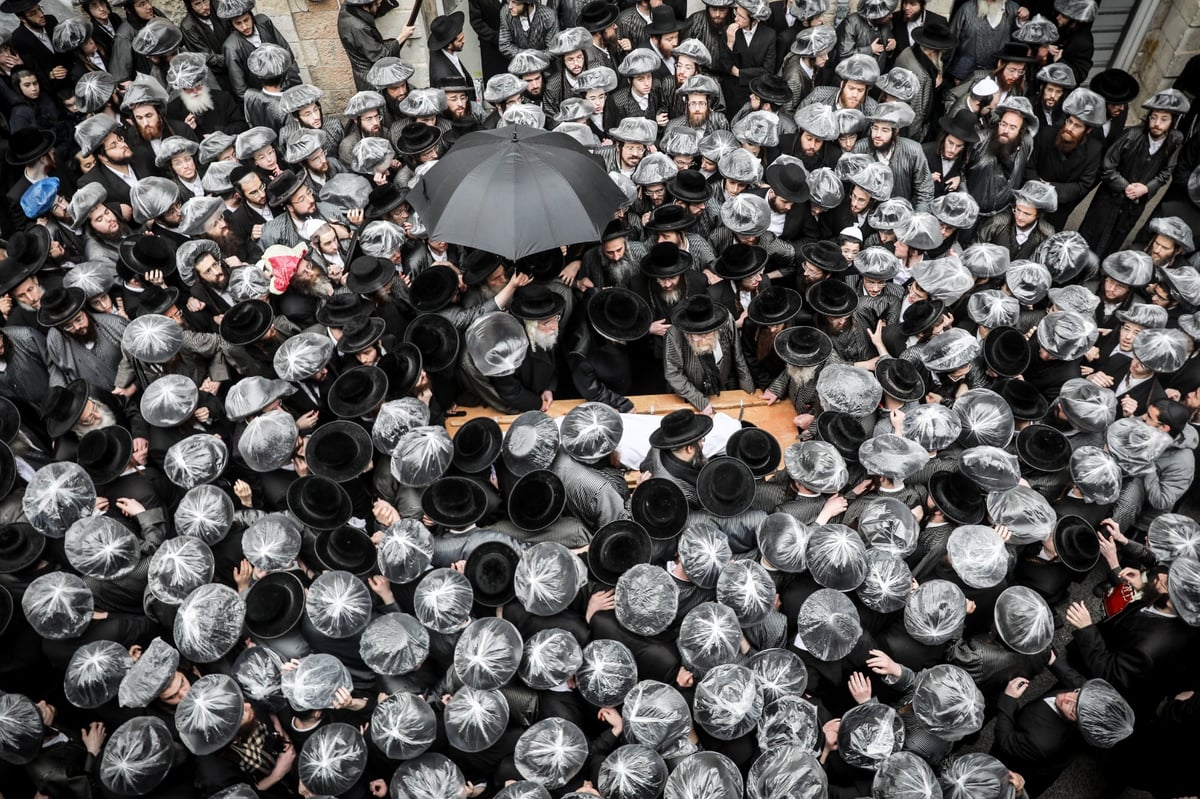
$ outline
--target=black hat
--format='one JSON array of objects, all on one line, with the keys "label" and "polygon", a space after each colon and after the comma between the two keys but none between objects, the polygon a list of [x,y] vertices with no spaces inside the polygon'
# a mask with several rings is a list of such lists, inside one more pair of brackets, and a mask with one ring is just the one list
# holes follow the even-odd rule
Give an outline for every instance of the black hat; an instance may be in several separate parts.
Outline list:
[{"label": "black hat", "polygon": [[410,301],[419,312],[433,312],[443,309],[452,302],[459,286],[459,274],[452,268],[445,265],[433,265],[423,270],[412,280],[409,293]]},{"label": "black hat", "polygon": [[462,472],[468,474],[483,472],[491,467],[499,456],[503,440],[503,432],[497,422],[489,417],[476,417],[466,422],[457,432],[453,441],[454,446],[453,465]]},{"label": "black hat", "polygon": [[451,14],[436,17],[430,24],[427,42],[427,47],[431,52],[444,49],[447,45],[452,43],[463,30],[465,17],[464,12],[458,11]]},{"label": "black hat", "polygon": [[686,208],[673,204],[664,204],[653,209],[649,220],[644,226],[645,232],[650,233],[673,231],[683,231],[693,226],[695,220]]},{"label": "black hat", "polygon": [[589,569],[598,582],[615,587],[622,574],[635,565],[649,562],[652,552],[652,543],[647,531],[634,521],[619,520],[610,523],[596,531],[589,546],[587,557]]},{"label": "black hat", "polygon": [[753,473],[748,465],[735,457],[719,457],[711,459],[701,470],[696,482],[696,488],[701,506],[715,517],[728,517],[735,516],[748,510],[753,503],[756,491]]},{"label": "black hat", "polygon": [[4,443],[0,443],[0,496],[7,496],[12,489],[17,477],[16,467],[14,455],[8,445]]},{"label": "black hat", "polygon": [[40,326],[48,328],[56,327],[69,321],[79,313],[83,308],[86,299],[84,291],[76,287],[54,289],[46,292],[43,296],[37,315],[37,322]]},{"label": "black hat", "polygon": [[662,242],[652,246],[646,256],[642,258],[639,265],[642,272],[652,278],[668,278],[682,275],[692,268],[692,254],[680,250],[677,245],[667,242]]},{"label": "black hat", "polygon": [[329,409],[341,418],[352,419],[363,417],[373,412],[383,401],[388,392],[388,378],[385,372],[377,366],[362,365],[354,367],[341,374],[334,382],[329,391],[327,399]]},{"label": "black hat", "polygon": [[544,250],[522,257],[515,262],[513,267],[516,272],[531,275],[535,281],[552,280],[557,279],[565,266],[565,258],[561,249],[555,248],[548,250]]},{"label": "black hat", "polygon": [[487,499],[484,489],[477,481],[463,477],[441,477],[428,486],[422,495],[421,506],[424,514],[436,523],[452,529],[462,529],[478,521],[487,512]]},{"label": "black hat", "polygon": [[791,89],[783,78],[774,73],[767,73],[751,79],[749,86],[749,91],[762,100],[770,103],[777,108],[781,107],[791,99],[792,95]]},{"label": "black hat", "polygon": [[751,301],[747,311],[748,319],[761,326],[769,326],[783,324],[793,319],[800,311],[802,304],[802,298],[798,291],[781,286],[773,285],[760,291]]},{"label": "black hat", "polygon": [[750,277],[762,271],[767,266],[768,256],[765,250],[761,247],[753,245],[746,245],[739,242],[729,245],[717,259],[712,270],[719,276],[724,279],[737,281]]},{"label": "black hat", "polygon": [[176,249],[166,237],[147,234],[132,234],[121,240],[118,249],[121,262],[137,275],[143,275],[151,271],[160,271],[164,276],[173,273],[176,269]]},{"label": "black hat", "polygon": [[839,273],[846,271],[849,265],[836,243],[828,240],[817,240],[803,244],[800,249],[799,256],[802,261],[811,263],[826,272]]},{"label": "black hat", "polygon": [[959,471],[936,471],[930,478],[928,484],[929,494],[936,505],[947,519],[961,525],[969,525],[978,524],[984,517],[985,509],[983,496],[974,482]]},{"label": "black hat", "polygon": [[525,321],[545,320],[557,316],[561,316],[565,308],[565,300],[562,295],[543,285],[534,284],[520,287],[514,294],[508,310],[516,318]]},{"label": "black hat", "polygon": [[1056,472],[1065,470],[1069,466],[1072,450],[1069,440],[1062,432],[1046,424],[1031,424],[1020,431],[1016,438],[1016,450],[1019,458],[1027,467],[1040,472]]},{"label": "black hat", "polygon": [[345,420],[336,420],[320,426],[311,434],[305,448],[305,457],[310,471],[314,474],[341,483],[362,475],[372,461],[374,450],[370,434],[361,425]]},{"label": "black hat", "polygon": [[730,319],[729,311],[722,305],[715,303],[708,294],[699,294],[687,297],[678,304],[672,316],[671,324],[685,334],[700,334],[712,332],[723,326]]},{"label": "black hat", "polygon": [[939,125],[944,132],[957,138],[969,144],[979,141],[980,134],[977,115],[968,109],[964,108],[951,115],[944,116],[939,119]]},{"label": "black hat", "polygon": [[359,317],[346,324],[343,330],[343,335],[338,341],[337,347],[341,353],[350,354],[359,353],[376,344],[383,335],[386,324],[383,319],[376,317]]},{"label": "black hat", "polygon": [[324,569],[346,571],[360,578],[365,576],[375,569],[377,562],[377,550],[370,537],[363,531],[346,524],[332,530],[320,533],[311,549],[315,558]]},{"label": "black hat", "polygon": [[916,335],[933,327],[945,314],[945,305],[941,300],[927,299],[918,301],[910,306],[903,319],[900,326],[901,333],[906,337]]},{"label": "black hat", "polygon": [[660,36],[674,32],[681,31],[687,27],[687,21],[677,19],[674,10],[669,6],[663,5],[651,9],[651,22],[643,28],[645,36]]},{"label": "black hat", "polygon": [[23,281],[36,274],[44,265],[49,253],[50,237],[46,227],[41,225],[33,225],[27,230],[18,232],[8,239],[5,258],[0,263],[0,294],[8,293]]},{"label": "black hat", "polygon": [[444,75],[431,82],[431,88],[437,88],[447,93],[454,92],[462,92],[469,93],[474,90],[471,80],[465,78],[458,74]]},{"label": "black hat", "polygon": [[876,378],[887,395],[904,402],[917,402],[926,395],[925,381],[917,365],[909,361],[896,358],[880,359],[876,366]]},{"label": "black hat", "polygon": [[270,181],[267,187],[267,194],[268,204],[273,207],[281,206],[288,200],[301,188],[305,185],[305,179],[290,169],[285,169],[276,177]]},{"label": "black hat", "polygon": [[393,350],[384,357],[381,364],[388,378],[390,396],[395,397],[406,395],[413,391],[420,379],[423,369],[421,352],[413,343],[403,342],[395,346]]},{"label": "black hat", "polygon": [[146,285],[142,293],[134,317],[155,314],[164,314],[171,307],[177,305],[180,291],[174,287],[161,288],[153,284]]},{"label": "black hat", "polygon": [[0,5],[0,12],[16,15],[19,15],[28,11],[38,5],[37,0],[5,0]]},{"label": "black hat", "polygon": [[648,532],[651,538],[658,540],[666,540],[674,537],[682,530],[688,519],[689,511],[686,498],[681,487],[671,480],[664,478],[650,478],[638,485],[631,496],[630,504],[632,518]]},{"label": "black hat", "polygon": [[261,339],[271,328],[274,315],[271,307],[267,302],[259,300],[246,300],[236,304],[226,311],[220,325],[220,336],[228,343],[235,346],[245,346]]},{"label": "black hat", "polygon": [[89,398],[89,389],[85,380],[79,378],[66,386],[56,386],[51,388],[42,407],[42,416],[48,433],[53,439],[62,436],[74,426],[82,413]]},{"label": "black hat", "polygon": [[508,603],[515,597],[514,579],[516,567],[520,559],[519,553],[509,545],[498,541],[485,541],[474,548],[467,558],[464,573],[473,588],[475,602],[486,607],[499,607]]},{"label": "black hat", "polygon": [[19,409],[10,399],[0,396],[0,442],[7,444],[12,442],[20,428],[22,421]]},{"label": "black hat", "polygon": [[[56,134],[52,131],[31,127],[19,130],[11,135],[6,160],[8,164],[16,166],[25,166],[37,160],[47,153],[56,144]],[[20,0],[21,4],[26,6],[25,11],[37,4],[37,1]],[[8,0],[3,5],[8,6],[13,4],[13,0]],[[7,11],[8,9],[0,7],[0,11]]]},{"label": "black hat", "polygon": [[947,24],[937,19],[931,19],[921,27],[915,29],[912,33],[912,40],[919,45],[933,50],[944,51],[954,49],[958,43],[957,38],[952,32]]},{"label": "black hat", "polygon": [[1100,557],[1099,540],[1091,524],[1079,516],[1069,515],[1059,518],[1055,529],[1053,541],[1059,558],[1067,568],[1079,573],[1087,573],[1095,566]]},{"label": "black hat", "polygon": [[11,523],[0,526],[0,574],[9,574],[21,571],[37,562],[45,547],[46,537],[37,532],[31,525],[22,523]]},{"label": "black hat", "polygon": [[364,210],[364,218],[368,221],[381,219],[407,201],[408,193],[407,188],[402,188],[390,181],[383,185],[374,187],[369,194],[368,202]]},{"label": "black hat", "polygon": [[617,5],[606,0],[593,0],[584,5],[577,17],[577,23],[592,33],[596,33],[607,28],[615,22],[619,13]]},{"label": "black hat", "polygon": [[410,323],[404,332],[404,341],[413,344],[420,353],[423,366],[427,372],[438,372],[448,369],[456,362],[460,344],[459,332],[450,320],[439,314],[421,314]]},{"label": "black hat", "polygon": [[1028,382],[1023,380],[1005,379],[994,388],[1007,403],[1011,409],[1015,419],[1025,421],[1034,421],[1042,419],[1049,410],[1049,403],[1039,390]]},{"label": "black hat", "polygon": [[110,483],[121,475],[129,465],[133,447],[132,435],[126,428],[115,425],[88,432],[79,441],[76,460],[92,478],[93,482],[98,486]]},{"label": "black hat", "polygon": [[1020,331],[1011,327],[1000,327],[991,330],[984,340],[982,352],[986,365],[994,372],[1002,377],[1016,377],[1024,373],[1030,362],[1030,351],[1028,341]]},{"label": "black hat", "polygon": [[361,256],[350,262],[346,286],[354,293],[364,295],[373,293],[386,286],[395,278],[396,272],[395,265],[388,259],[371,256]]},{"label": "black hat", "polygon": [[667,190],[672,197],[687,203],[705,203],[711,196],[709,186],[702,173],[693,169],[679,170],[675,176],[667,180],[666,185]]},{"label": "black hat", "polygon": [[311,475],[294,480],[289,486],[286,497],[288,509],[300,523],[314,530],[322,531],[331,530],[346,523],[352,515],[353,511],[352,503],[348,493],[339,483],[328,478],[315,475]]},{"label": "black hat", "polygon": [[858,305],[858,297],[854,290],[844,283],[839,281],[826,279],[818,281],[807,289],[805,299],[808,304],[816,314],[832,318],[847,317],[854,313]]},{"label": "black hat", "polygon": [[825,333],[814,327],[806,326],[788,327],[776,336],[774,346],[776,354],[789,365],[802,367],[819,365],[827,360],[832,351],[832,341]]},{"label": "black hat", "polygon": [[1030,55],[1029,47],[1021,42],[1013,41],[1009,41],[1004,44],[997,53],[996,57],[998,61],[1017,63],[1033,64],[1037,62],[1037,58]]},{"label": "black hat", "polygon": [[764,179],[776,195],[786,200],[796,203],[808,202],[810,197],[805,170],[800,164],[788,163],[774,163],[764,171]]},{"label": "black hat", "polygon": [[739,460],[746,464],[755,476],[762,476],[770,474],[778,469],[782,455],[781,445],[776,437],[757,427],[739,429],[728,438],[726,445],[726,454]]},{"label": "black hat", "polygon": [[586,309],[589,321],[600,334],[609,339],[624,342],[636,341],[646,335],[652,322],[652,310],[644,298],[629,289],[618,287],[613,287],[593,292],[587,301]]},{"label": "black hat", "polygon": [[835,411],[825,411],[816,418],[816,431],[819,439],[834,446],[846,461],[857,463],[859,450],[868,437],[859,420],[851,414]]},{"label": "black hat", "polygon": [[550,526],[560,517],[565,507],[566,495],[562,480],[552,471],[541,469],[529,472],[520,478],[513,487],[509,495],[507,506],[510,519],[520,529],[529,532],[536,532]]},{"label": "black hat", "polygon": [[301,619],[305,605],[305,589],[297,575],[289,571],[275,571],[264,576],[251,586],[246,596],[245,624],[250,634],[257,638],[269,640],[281,637],[292,631]]},{"label": "black hat", "polygon": [[649,444],[655,448],[671,450],[678,449],[703,439],[712,430],[714,423],[712,417],[696,413],[690,409],[685,408],[673,411],[663,417],[657,430],[649,435]]},{"label": "black hat", "polygon": [[413,122],[404,126],[395,138],[394,143],[398,154],[404,156],[417,156],[439,145],[442,139],[442,132],[436,127],[417,122]]},{"label": "black hat", "polygon": [[1112,68],[1104,70],[1092,76],[1088,85],[1090,89],[1098,94],[1108,102],[1114,104],[1123,104],[1128,103],[1135,99],[1140,91],[1140,86],[1136,78],[1124,70]]},{"label": "black hat", "polygon": [[502,256],[480,249],[470,249],[463,256],[459,265],[462,272],[463,282],[470,286],[479,285],[499,267],[507,263]]},{"label": "black hat", "polygon": [[343,327],[353,319],[369,314],[369,307],[357,295],[349,293],[340,293],[329,296],[316,311],[316,318],[319,323],[331,327]]}]

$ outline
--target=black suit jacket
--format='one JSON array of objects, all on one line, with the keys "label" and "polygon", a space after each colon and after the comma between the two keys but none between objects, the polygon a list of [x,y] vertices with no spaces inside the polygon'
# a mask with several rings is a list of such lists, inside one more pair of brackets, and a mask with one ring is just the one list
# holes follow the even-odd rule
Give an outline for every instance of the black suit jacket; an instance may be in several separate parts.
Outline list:
[{"label": "black suit jacket", "polygon": [[1082,746],[1082,739],[1075,726],[1046,704],[1044,700],[1070,689],[1060,685],[1019,708],[1017,700],[1002,693],[996,704],[997,716],[992,754],[1026,778],[1028,795],[1037,796],[1050,786]]},{"label": "black suit jacket", "polygon": [[[69,71],[72,65],[72,57],[70,53],[58,53],[49,48],[22,23],[12,33],[11,44],[13,48],[22,58],[26,66],[38,72],[41,80],[55,89],[70,85],[69,76],[59,81],[53,81],[48,77],[51,70],[59,66],[65,67]],[[56,17],[46,14],[46,29],[47,36],[52,36],[58,21]]]},{"label": "black suit jacket", "polygon": [[[893,34],[897,44],[891,55],[891,63],[894,63],[895,57],[910,47],[913,43],[909,35],[907,25],[899,14],[894,19],[892,25]],[[948,20],[942,15],[926,10],[924,14],[923,24],[926,25],[934,21],[939,21],[948,25]],[[944,58],[943,63],[950,63],[949,59]]]},{"label": "black suit jacket", "polygon": [[472,87],[468,93],[469,100],[477,100],[471,75],[464,70],[459,70],[446,54],[441,50],[429,52],[428,66],[429,70],[429,82],[431,86],[437,86],[440,79],[447,78],[456,78],[464,80],[467,86]]},{"label": "black suit jacket", "polygon": [[[131,204],[130,193],[130,186],[102,164],[98,162],[94,168],[83,176],[80,181],[80,186],[96,183],[103,185],[107,191],[107,197],[106,202],[113,203]],[[134,174],[140,178],[151,173],[139,172],[138,168],[133,168]]]}]

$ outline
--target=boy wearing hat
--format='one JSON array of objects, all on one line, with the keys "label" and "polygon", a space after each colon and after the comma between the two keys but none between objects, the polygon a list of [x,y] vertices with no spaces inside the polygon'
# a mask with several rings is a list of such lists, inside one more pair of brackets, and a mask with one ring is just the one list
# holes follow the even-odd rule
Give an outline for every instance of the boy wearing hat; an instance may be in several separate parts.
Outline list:
[{"label": "boy wearing hat", "polygon": [[1001,245],[1007,249],[1012,260],[1023,259],[1033,259],[1037,248],[1056,230],[1043,216],[1057,211],[1059,204],[1055,189],[1051,184],[1030,180],[1014,195],[1011,209],[995,214],[980,225],[976,241]]}]

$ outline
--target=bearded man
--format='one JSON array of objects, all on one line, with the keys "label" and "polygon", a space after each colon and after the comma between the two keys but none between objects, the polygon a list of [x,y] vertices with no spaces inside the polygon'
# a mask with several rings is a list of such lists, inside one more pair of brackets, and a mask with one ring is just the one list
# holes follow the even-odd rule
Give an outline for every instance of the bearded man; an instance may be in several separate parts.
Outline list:
[{"label": "bearded man", "polygon": [[85,294],[80,288],[52,290],[44,296],[38,314],[38,323],[49,330],[47,336],[47,355],[53,384],[65,384],[77,379],[84,379],[91,386],[110,387],[114,385],[118,365],[121,359],[121,338],[128,322],[120,316],[109,314],[95,316],[84,310]]},{"label": "bearded man", "polygon": [[242,263],[256,259],[261,250],[258,245],[243,239],[231,228],[225,213],[226,209],[223,201],[214,197],[198,197],[188,200],[183,207],[183,220],[179,227],[185,235],[209,239],[217,244],[223,257]]},{"label": "bearded man", "polygon": [[1043,128],[1035,138],[1034,150],[1026,170],[1026,178],[1041,180],[1055,187],[1059,209],[1046,215],[1046,220],[1057,230],[1063,229],[1070,214],[1098,181],[1104,141],[1098,136],[1089,135],[1106,121],[1105,100],[1090,89],[1080,88],[1071,92],[1062,105],[1064,118],[1060,126]]},{"label": "bearded man", "polygon": [[670,331],[665,335],[663,368],[665,377],[672,390],[705,415],[714,414],[710,398],[726,389],[739,388],[749,394],[753,393],[754,385],[732,317],[724,307],[714,303],[706,293],[686,298],[672,317]]},{"label": "bearded man", "polygon": [[605,228],[599,245],[585,252],[579,282],[587,281],[584,288],[631,287],[640,270],[640,263],[647,253],[645,247],[640,241],[630,240],[629,232],[620,220],[614,220]]},{"label": "bearded man", "polygon": [[652,477],[667,479],[679,486],[690,504],[697,505],[696,483],[701,469],[708,460],[703,452],[704,440],[713,427],[713,419],[688,409],[681,409],[672,412],[663,417],[659,427],[649,438],[651,448],[640,467],[641,471]]},{"label": "bearded man", "polygon": [[516,291],[510,309],[511,314],[522,322],[529,344],[528,354],[514,373],[507,376],[490,378],[499,397],[509,406],[521,412],[533,410],[548,411],[558,386],[559,362],[559,322],[565,309],[565,301],[561,295],[541,285],[527,285]]},{"label": "bearded man", "polygon": [[[106,191],[106,200],[127,205],[131,204],[130,191],[141,176],[133,166],[134,154],[117,119],[101,114],[83,121],[75,130],[75,139],[83,155],[93,155],[97,164],[80,179],[80,188],[93,183],[100,184]],[[141,173],[149,175],[153,171]]]},{"label": "bearded man", "polygon": [[1011,97],[997,105],[997,121],[982,134],[975,146],[972,162],[967,169],[967,185],[969,191],[979,204],[981,217],[991,216],[1005,209],[1012,201],[1014,191],[1024,183],[1026,164],[1031,154],[1038,124],[1029,101],[1022,97]]},{"label": "bearded man", "polygon": [[195,134],[190,127],[180,122],[172,123],[164,116],[165,102],[155,101],[140,102],[127,108],[133,120],[133,131],[136,135],[136,139],[132,145],[134,167],[141,174],[148,175],[156,173],[155,160],[164,140],[171,136],[182,136],[192,141],[196,140]]},{"label": "bearded man", "polygon": [[[247,128],[242,106],[227,91],[210,87],[209,78],[212,73],[201,53],[180,53],[173,58],[167,72],[168,87],[179,94],[168,103],[166,110],[168,118],[189,120],[195,123],[194,131],[201,137],[219,131],[233,135],[240,133]],[[206,3],[210,0],[193,0]],[[223,58],[217,54],[211,58]]]}]

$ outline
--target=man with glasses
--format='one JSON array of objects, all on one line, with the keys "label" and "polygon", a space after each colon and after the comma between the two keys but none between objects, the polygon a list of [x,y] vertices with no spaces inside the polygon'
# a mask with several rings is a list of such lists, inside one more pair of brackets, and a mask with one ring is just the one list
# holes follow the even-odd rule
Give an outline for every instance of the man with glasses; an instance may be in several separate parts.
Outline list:
[{"label": "man with glasses", "polygon": [[58,21],[54,16],[46,15],[37,0],[17,0],[4,4],[3,11],[16,15],[20,23],[11,36],[11,46],[21,57],[25,65],[34,70],[55,89],[70,85],[69,70],[72,60],[72,53],[58,53],[52,43],[52,35]]},{"label": "man with glasses", "polygon": [[916,211],[926,211],[934,197],[934,186],[928,162],[923,151],[918,143],[900,135],[900,130],[910,124],[913,118],[913,111],[904,103],[881,103],[870,117],[870,126],[867,139],[855,145],[855,152],[868,154],[891,169],[893,180],[892,196],[908,199]]},{"label": "man with glasses", "polygon": [[76,128],[75,139],[83,155],[92,155],[96,157],[97,165],[80,179],[80,187],[93,183],[98,183],[106,188],[108,201],[131,205],[130,192],[141,178],[133,166],[134,153],[127,141],[117,120],[102,114],[87,119]]},{"label": "man with glasses", "polygon": [[312,189],[304,178],[289,170],[284,170],[279,177],[268,183],[267,198],[269,203],[282,211],[263,227],[260,243],[264,249],[277,243],[290,247],[309,241],[314,233],[324,224],[331,223],[340,240],[350,238],[350,232],[336,207],[325,203],[318,203]]}]

